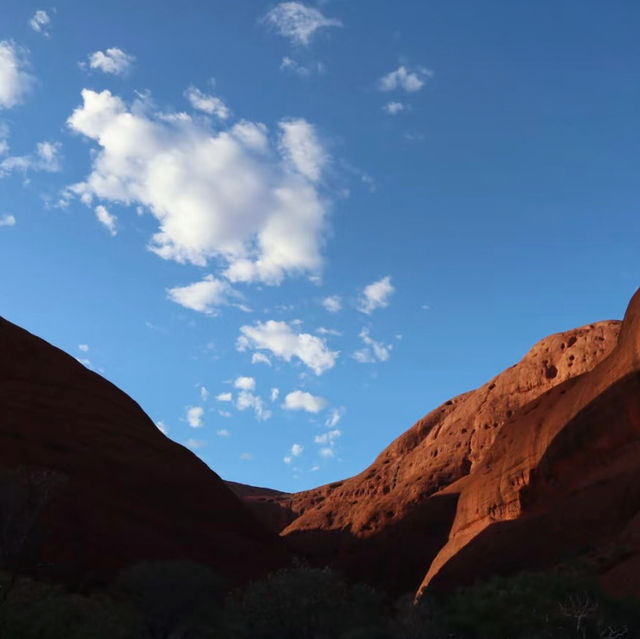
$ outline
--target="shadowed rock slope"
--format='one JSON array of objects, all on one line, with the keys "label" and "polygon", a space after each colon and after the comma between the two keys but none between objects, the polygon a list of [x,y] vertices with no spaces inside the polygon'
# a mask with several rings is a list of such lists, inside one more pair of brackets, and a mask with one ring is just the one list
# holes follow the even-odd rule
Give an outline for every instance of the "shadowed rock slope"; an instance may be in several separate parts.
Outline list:
[{"label": "shadowed rock slope", "polygon": [[[523,409],[548,392],[591,370],[611,353],[617,342],[621,322],[605,321],[550,336],[535,345],[518,364],[506,370],[481,387],[452,399],[427,415],[385,449],[368,469],[352,478],[293,495],[262,495],[262,508],[283,509],[296,518],[280,532],[294,550],[318,562],[334,565],[353,577],[390,587],[400,592],[418,588],[434,558],[446,544],[457,516],[459,492],[442,490],[470,475],[476,475],[506,425],[512,423]],[[271,521],[278,521],[272,513]]]},{"label": "shadowed rock slope", "polygon": [[[282,564],[287,559],[282,541],[259,522],[213,471],[188,450],[166,438],[133,400],[103,378],[85,368],[72,357],[0,317],[0,468],[54,469],[64,480],[56,489],[35,537],[30,535],[28,568],[37,568],[58,579],[81,584],[108,579],[124,565],[146,559],[191,559],[207,563],[233,583],[257,576]],[[24,515],[5,511],[1,520],[6,529],[8,520]]]}]

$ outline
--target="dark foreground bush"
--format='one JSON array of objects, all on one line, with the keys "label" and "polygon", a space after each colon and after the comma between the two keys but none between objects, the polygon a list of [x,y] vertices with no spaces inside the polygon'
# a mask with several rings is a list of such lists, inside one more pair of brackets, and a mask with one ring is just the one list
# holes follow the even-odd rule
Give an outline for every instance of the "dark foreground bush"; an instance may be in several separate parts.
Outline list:
[{"label": "dark foreground bush", "polygon": [[246,588],[233,594],[227,602],[226,618],[228,637],[236,639],[373,639],[389,636],[384,631],[384,619],[381,599],[373,589],[362,585],[350,586],[336,573],[328,569],[317,569],[299,565],[293,568],[280,570],[270,575],[266,579],[249,584]]},{"label": "dark foreground bush", "polygon": [[512,577],[496,577],[468,588],[460,589],[442,604],[442,616],[446,626],[458,637],[473,639],[535,639],[632,639],[640,638],[640,627],[636,605],[619,602],[607,598],[598,587],[596,581],[579,574],[541,573],[522,573]]},{"label": "dark foreground bush", "polygon": [[162,561],[144,562],[133,566],[122,572],[117,581],[117,587],[133,604],[144,622],[147,636],[151,639],[158,639],[217,636],[217,632],[221,631],[220,627],[222,592],[222,580],[208,567],[198,563],[184,560],[185,561]]},{"label": "dark foreground bush", "polygon": [[[45,584],[27,579],[20,579],[14,586],[10,594],[0,605],[0,638],[5,639],[139,639],[141,629],[137,616],[130,605],[102,595],[83,596],[66,592],[62,587]],[[6,574],[0,580],[0,585],[6,587],[10,577]]]},{"label": "dark foreground bush", "polygon": [[446,597],[424,596],[416,606],[411,593],[394,603],[367,586],[350,584],[334,571],[299,565],[276,572],[225,597],[219,578],[208,568],[192,562],[148,562],[126,569],[108,593],[83,595],[66,592],[63,588],[20,578],[5,600],[0,599],[0,639],[640,639],[639,604],[612,601],[603,595],[592,580],[573,574],[538,573],[496,578],[460,590]]}]

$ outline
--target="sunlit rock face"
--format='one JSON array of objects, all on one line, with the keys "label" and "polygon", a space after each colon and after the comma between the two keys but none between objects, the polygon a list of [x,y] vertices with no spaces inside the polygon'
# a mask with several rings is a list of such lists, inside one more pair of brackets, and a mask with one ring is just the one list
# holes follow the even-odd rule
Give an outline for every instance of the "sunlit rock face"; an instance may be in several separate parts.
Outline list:
[{"label": "sunlit rock face", "polygon": [[602,584],[614,594],[640,593],[640,372],[640,295],[639,291],[630,302],[616,345],[610,354],[584,375],[565,381],[526,406],[504,425],[489,452],[466,479],[444,491],[458,494],[458,504],[447,542],[434,559],[422,583],[422,587],[447,588],[498,572],[540,568],[571,556],[591,559],[602,575]]},{"label": "sunlit rock face", "polygon": [[[293,495],[246,496],[251,506],[269,510],[271,523],[294,549],[320,563],[331,563],[356,578],[364,579],[400,591],[415,589],[420,585],[433,559],[447,542],[458,513],[458,491],[454,488],[461,479],[477,474],[505,427],[518,421],[520,414],[548,392],[593,369],[609,355],[617,344],[621,323],[617,321],[604,321],[547,337],[535,345],[519,363],[501,373],[481,387],[450,400],[425,416],[384,450],[369,468],[352,478]],[[293,521],[282,527],[293,516]]]},{"label": "sunlit rock face", "polygon": [[262,526],[216,474],[188,450],[165,437],[136,402],[105,379],[86,368],[74,358],[7,321],[0,318],[0,468],[50,469],[63,479],[52,490],[40,521],[25,545],[24,568],[78,584],[106,581],[125,565],[146,559],[170,559],[187,558],[207,563],[232,583],[260,575],[286,561],[286,552],[277,536]]}]

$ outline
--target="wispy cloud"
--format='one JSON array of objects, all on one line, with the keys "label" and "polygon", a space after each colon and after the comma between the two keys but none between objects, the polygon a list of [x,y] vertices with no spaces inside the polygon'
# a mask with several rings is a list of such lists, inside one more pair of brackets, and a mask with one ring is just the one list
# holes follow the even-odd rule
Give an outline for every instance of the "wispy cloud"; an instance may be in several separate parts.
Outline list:
[{"label": "wispy cloud", "polygon": [[371,314],[374,310],[387,307],[389,305],[391,296],[395,290],[391,282],[391,277],[388,275],[366,286],[363,291],[358,302],[358,310],[367,314]]},{"label": "wispy cloud", "polygon": [[291,447],[289,454],[283,458],[284,464],[290,464],[295,457],[299,457],[302,453],[304,451],[304,447],[300,444],[294,443]]},{"label": "wispy cloud", "polygon": [[[88,62],[89,68],[99,70],[105,73],[113,75],[123,75],[130,71],[135,60],[135,57],[116,47],[112,47],[102,51],[96,51],[89,55]],[[85,62],[82,66],[86,66]]]},{"label": "wispy cloud", "polygon": [[315,62],[305,65],[301,64],[294,59],[287,56],[284,56],[279,68],[283,71],[290,72],[301,77],[308,77],[315,73],[319,74],[324,72],[325,68],[321,62]]},{"label": "wispy cloud", "polygon": [[35,31],[42,34],[46,37],[50,37],[51,19],[49,15],[45,10],[39,9],[34,14],[29,21],[29,26]]},{"label": "wispy cloud", "polygon": [[333,428],[339,423],[345,412],[344,406],[336,409],[331,410],[329,416],[325,422],[325,426],[330,427],[328,428]]},{"label": "wispy cloud", "polygon": [[396,115],[405,111],[408,110],[408,106],[403,103],[395,101],[391,101],[383,106],[384,111],[391,115]]},{"label": "wispy cloud", "polygon": [[184,286],[171,288],[167,290],[168,299],[186,308],[210,315],[216,315],[219,307],[228,305],[241,298],[241,294],[230,286],[228,282],[216,278],[210,274],[200,281]]},{"label": "wispy cloud", "polygon": [[363,328],[359,335],[365,346],[361,349],[355,352],[353,356],[359,363],[371,363],[387,361],[393,348],[393,344],[384,344],[371,338],[369,332],[369,328]]},{"label": "wispy cloud", "polygon": [[383,76],[378,82],[378,86],[381,91],[387,92],[397,90],[403,90],[410,93],[418,91],[423,88],[427,81],[433,77],[434,72],[424,67],[417,67],[410,69],[403,65],[395,70]]},{"label": "wispy cloud", "polygon": [[191,85],[185,92],[185,96],[193,108],[208,114],[213,115],[222,120],[228,119],[231,114],[230,110],[221,99],[213,95],[204,93],[199,89]]},{"label": "wispy cloud", "polygon": [[4,215],[0,215],[0,227],[11,227],[16,225],[16,219],[14,215],[10,214],[2,214]]},{"label": "wispy cloud", "polygon": [[117,216],[111,214],[103,205],[99,205],[95,207],[95,212],[97,220],[105,227],[112,236],[117,236]]},{"label": "wispy cloud", "polygon": [[0,42],[0,109],[10,108],[22,102],[31,89],[34,83],[34,78],[27,70],[29,66],[27,50],[20,47],[11,41],[5,40]]},{"label": "wispy cloud", "polygon": [[342,22],[337,19],[325,17],[319,10],[299,2],[282,2],[268,12],[263,19],[266,24],[275,30],[278,34],[291,40],[294,44],[308,46],[314,36],[319,30],[334,27],[342,27]]},{"label": "wispy cloud", "polygon": [[340,295],[332,295],[324,298],[321,303],[326,310],[331,313],[335,313],[339,312],[342,308],[342,301]]},{"label": "wispy cloud", "polygon": [[61,170],[61,156],[60,152],[61,144],[57,142],[44,141],[37,143],[35,153],[21,156],[6,156],[0,163],[0,177],[4,177],[8,174],[15,172],[41,171],[53,173]]}]

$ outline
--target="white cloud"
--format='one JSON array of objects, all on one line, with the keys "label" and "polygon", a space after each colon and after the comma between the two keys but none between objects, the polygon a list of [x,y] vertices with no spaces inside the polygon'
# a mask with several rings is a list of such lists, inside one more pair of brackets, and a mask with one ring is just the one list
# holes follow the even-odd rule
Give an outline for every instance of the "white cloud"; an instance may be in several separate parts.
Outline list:
[{"label": "white cloud", "polygon": [[195,428],[203,427],[202,418],[204,411],[202,407],[197,406],[193,407],[187,407],[186,418],[188,423],[190,427]]},{"label": "white cloud", "polygon": [[200,388],[200,392],[201,400],[206,402],[209,398],[210,394],[206,387],[205,387],[201,385]]},{"label": "white cloud", "polygon": [[294,443],[291,447],[289,454],[283,458],[284,464],[290,464],[295,457],[299,457],[302,453],[304,451],[304,447],[300,444]]},{"label": "white cloud", "polygon": [[256,383],[254,378],[250,377],[237,377],[234,383],[235,388],[244,390],[253,391],[256,387]]},{"label": "white cloud", "polygon": [[291,40],[294,44],[309,45],[313,36],[319,29],[331,27],[342,27],[342,21],[335,19],[327,18],[319,11],[313,7],[309,7],[299,2],[282,2],[268,12],[264,17],[264,21],[276,30],[278,34]]},{"label": "white cloud", "polygon": [[240,455],[240,459],[244,461],[250,461],[253,459],[253,455],[251,453],[245,452]]},{"label": "white cloud", "polygon": [[282,132],[280,140],[280,150],[294,170],[305,176],[312,182],[318,181],[327,162],[328,158],[316,135],[314,127],[304,119],[293,119],[280,122],[279,126]]},{"label": "white cloud", "polygon": [[49,172],[55,172],[59,171],[61,167],[60,152],[61,144],[57,142],[42,141],[36,144],[36,152],[38,160],[38,169]]},{"label": "white cloud", "polygon": [[386,276],[381,279],[365,287],[358,303],[358,310],[369,315],[375,310],[379,308],[384,308],[388,306],[390,298],[395,289],[391,283],[391,276]]},{"label": "white cloud", "polygon": [[307,333],[296,333],[286,322],[270,320],[264,323],[259,322],[252,326],[241,326],[241,334],[237,342],[237,350],[257,349],[268,350],[275,356],[283,359],[288,362],[294,357],[298,358],[318,375],[333,367],[340,352],[329,350],[325,340]]},{"label": "white cloud", "polygon": [[148,100],[139,100],[130,108],[118,97],[107,91],[99,93],[86,89],[82,91],[83,103],[68,119],[69,128],[97,142],[100,149],[92,155],[92,170],[86,180],[67,189],[65,197],[78,196],[86,203],[93,198],[146,207],[158,221],[159,229],[151,239],[148,247],[162,258],[204,266],[212,258],[227,264],[226,277],[232,281],[259,281],[278,285],[287,274],[318,274],[322,263],[322,250],[328,205],[320,195],[315,184],[323,157],[312,126],[302,120],[282,122],[282,143],[272,143],[263,124],[240,121],[226,130],[213,130],[206,122],[196,122],[186,114],[165,114],[154,112]]},{"label": "white cloud", "polygon": [[95,211],[96,217],[101,224],[105,227],[112,236],[117,236],[117,216],[113,215],[102,205],[95,206]]},{"label": "white cloud", "polygon": [[270,400],[274,403],[277,399],[279,395],[279,391],[280,392],[278,388],[272,388],[270,392]]},{"label": "white cloud", "polygon": [[270,358],[264,354],[259,352],[254,352],[256,353],[253,353],[251,362],[252,364],[263,363],[272,366]]},{"label": "white cloud", "polygon": [[168,429],[164,422],[163,421],[159,421],[155,423],[157,427],[163,434],[167,435]]},{"label": "white cloud", "polygon": [[226,438],[230,437],[231,433],[226,429],[220,429],[216,431],[217,436],[222,438]]},{"label": "white cloud", "polygon": [[338,424],[345,412],[345,409],[342,407],[331,410],[329,417],[325,420],[325,426],[330,428],[334,428]]},{"label": "white cloud", "polygon": [[366,345],[363,349],[356,351],[353,356],[359,363],[374,363],[380,361],[386,361],[390,358],[390,353],[393,348],[391,344],[386,345],[377,341],[370,337],[368,328],[363,328],[359,335],[359,336]]},{"label": "white cloud", "polygon": [[321,397],[315,396],[307,392],[296,390],[286,395],[282,408],[286,410],[302,410],[315,414],[323,410],[327,405],[327,400]]},{"label": "white cloud", "polygon": [[325,327],[320,327],[315,331],[318,333],[322,335],[340,336],[343,334],[339,331],[334,329],[329,329]]},{"label": "white cloud", "polygon": [[265,408],[264,401],[258,396],[248,390],[240,390],[237,396],[236,403],[236,408],[241,411],[253,408],[256,419],[260,421],[267,421],[271,416],[271,411]]},{"label": "white cloud", "polygon": [[28,66],[26,50],[19,47],[9,40],[0,41],[0,109],[13,107],[24,99],[30,90],[34,82],[34,78],[25,70]]},{"label": "white cloud", "polygon": [[342,308],[342,302],[340,296],[336,295],[332,295],[334,296],[329,296],[323,299],[322,302],[323,307],[330,313],[335,313],[339,312]]},{"label": "white cloud", "polygon": [[339,438],[342,434],[340,430],[335,429],[314,437],[314,443],[321,445],[329,445],[333,446],[335,439]]},{"label": "white cloud", "polygon": [[[34,155],[14,156],[7,157],[0,162],[0,178],[5,175],[14,171],[20,171],[25,172],[29,170],[37,171],[56,172],[61,169],[60,150],[61,144],[57,142],[42,141],[36,144],[36,150]],[[0,92],[3,90],[0,85]]]},{"label": "white cloud", "polygon": [[221,393],[216,396],[216,400],[222,402],[231,402],[232,400],[232,393],[230,392],[224,392],[222,393]]},{"label": "white cloud", "polygon": [[216,278],[210,274],[204,277],[202,281],[181,287],[175,287],[167,290],[168,299],[187,308],[210,315],[215,315],[217,311],[217,307],[231,304],[231,300],[241,298],[241,294],[230,286],[227,282]]},{"label": "white cloud", "polygon": [[29,21],[30,27],[35,31],[42,34],[47,37],[50,37],[50,33],[51,19],[45,10],[39,10],[36,11]]},{"label": "white cloud", "polygon": [[217,412],[221,417],[228,418],[232,417],[232,413],[231,412],[219,409]]},{"label": "white cloud", "polygon": [[16,219],[14,215],[10,214],[3,214],[5,215],[0,215],[0,227],[8,227],[15,226],[16,222]]},{"label": "white cloud", "polygon": [[204,441],[191,438],[189,438],[186,442],[186,446],[192,450],[196,450],[205,446],[207,444]]},{"label": "white cloud", "polygon": [[106,52],[97,51],[89,55],[89,65],[91,69],[98,69],[108,74],[119,75],[123,75],[129,71],[135,59],[135,57],[116,47],[107,48]]},{"label": "white cloud", "polygon": [[78,347],[79,350],[86,353],[87,352],[91,349],[90,348],[87,344],[79,344]]},{"label": "white cloud", "polygon": [[422,67],[418,67],[411,71],[404,65],[382,77],[379,81],[379,89],[384,92],[402,89],[408,92],[415,92],[421,89],[427,81],[433,77],[433,71]]},{"label": "white cloud", "polygon": [[387,113],[391,115],[395,115],[404,111],[408,108],[405,104],[396,101],[392,101],[383,106],[383,110],[387,112]]},{"label": "white cloud", "polygon": [[292,72],[301,77],[307,77],[314,73],[323,73],[325,69],[323,64],[319,62],[314,63],[308,66],[302,65],[292,58],[286,56],[282,58],[280,70]]},{"label": "white cloud", "polygon": [[319,455],[325,458],[331,458],[335,456],[334,450],[330,447],[324,447],[319,450]]},{"label": "white cloud", "polygon": [[221,99],[210,94],[206,94],[194,86],[190,86],[185,92],[185,96],[193,108],[217,117],[222,120],[228,119],[231,113],[229,109]]}]

